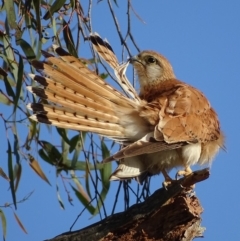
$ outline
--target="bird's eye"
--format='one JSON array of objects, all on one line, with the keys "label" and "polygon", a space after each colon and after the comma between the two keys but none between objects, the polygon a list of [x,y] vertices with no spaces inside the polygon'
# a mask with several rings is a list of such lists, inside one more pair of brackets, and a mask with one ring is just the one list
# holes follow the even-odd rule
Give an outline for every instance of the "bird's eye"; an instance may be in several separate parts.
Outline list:
[{"label": "bird's eye", "polygon": [[147,58],[148,63],[155,63],[156,61],[156,59],[155,58],[150,56],[150,57]]}]

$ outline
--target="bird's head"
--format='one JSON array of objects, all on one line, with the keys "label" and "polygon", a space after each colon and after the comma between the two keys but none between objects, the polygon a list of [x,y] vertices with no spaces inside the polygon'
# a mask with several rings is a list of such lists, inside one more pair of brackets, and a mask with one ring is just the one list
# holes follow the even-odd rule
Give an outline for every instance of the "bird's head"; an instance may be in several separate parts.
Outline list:
[{"label": "bird's head", "polygon": [[137,55],[129,59],[130,63],[134,65],[133,66],[139,79],[139,80],[141,91],[146,88],[150,88],[161,82],[166,80],[175,78],[174,72],[172,67],[168,60],[163,56],[153,51],[142,51]]}]

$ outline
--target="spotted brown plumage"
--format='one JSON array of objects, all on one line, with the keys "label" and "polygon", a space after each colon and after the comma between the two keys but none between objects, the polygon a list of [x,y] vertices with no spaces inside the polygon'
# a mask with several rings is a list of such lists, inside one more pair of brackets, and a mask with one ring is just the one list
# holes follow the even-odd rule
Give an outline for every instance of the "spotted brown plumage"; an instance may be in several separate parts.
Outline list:
[{"label": "spotted brown plumage", "polygon": [[[170,180],[166,172],[175,167],[181,166],[185,169],[179,174],[187,174],[191,171],[190,166],[197,164],[209,164],[219,150],[224,144],[224,138],[220,128],[219,121],[216,113],[203,93],[191,86],[176,79],[171,65],[165,57],[153,51],[144,51],[129,60],[133,66],[139,79],[140,89],[139,97],[135,97],[136,92],[127,87],[124,91],[130,91],[127,96],[109,85],[97,75],[91,71],[78,59],[56,46],[55,50],[59,57],[48,55],[45,62],[33,61],[33,66],[42,71],[44,75],[29,75],[41,85],[37,87],[27,87],[31,92],[48,101],[48,104],[33,103],[28,106],[34,113],[30,118],[36,121],[61,127],[81,131],[90,131],[113,139],[126,145],[119,152],[103,161],[119,160],[119,165],[109,179],[114,180],[119,180],[135,178],[140,182],[148,175],[163,173],[166,180]],[[114,54],[108,46],[103,44],[97,51],[102,51],[102,56],[113,68],[117,66],[117,58],[107,56]],[[122,85],[129,86],[125,79]],[[108,50],[104,51],[105,46]]]}]

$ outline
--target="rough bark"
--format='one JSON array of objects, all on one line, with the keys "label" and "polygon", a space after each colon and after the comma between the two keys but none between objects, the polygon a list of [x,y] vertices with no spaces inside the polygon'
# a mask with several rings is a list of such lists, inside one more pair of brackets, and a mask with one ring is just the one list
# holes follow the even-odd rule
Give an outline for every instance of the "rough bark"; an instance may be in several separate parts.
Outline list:
[{"label": "rough bark", "polygon": [[101,221],[80,230],[64,233],[52,239],[46,241],[81,241],[79,240],[90,241],[98,240],[105,241],[115,240],[130,241],[134,240],[145,241],[153,240],[166,241],[190,241],[197,237],[202,237],[203,233],[205,229],[201,227],[201,214],[203,210],[198,199],[194,194],[192,187],[195,183],[205,180],[209,177],[209,169],[204,169],[192,173],[192,174],[177,181],[171,186],[167,190],[163,188],[159,189],[144,202],[139,204],[134,205],[124,212],[112,215]]}]

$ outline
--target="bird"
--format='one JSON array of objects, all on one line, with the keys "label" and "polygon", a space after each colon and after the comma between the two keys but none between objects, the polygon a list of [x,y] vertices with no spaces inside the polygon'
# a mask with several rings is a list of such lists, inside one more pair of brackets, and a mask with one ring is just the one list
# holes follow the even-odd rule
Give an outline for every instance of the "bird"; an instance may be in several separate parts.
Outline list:
[{"label": "bird", "polygon": [[[220,149],[224,147],[224,135],[221,129],[217,114],[201,91],[188,84],[177,79],[170,63],[164,56],[154,51],[143,50],[135,56],[129,58],[123,68],[119,63],[109,43],[93,33],[90,38],[96,51],[114,70],[123,91],[117,90],[90,69],[79,59],[71,55],[59,46],[54,47],[56,55],[46,54],[46,61],[32,60],[32,66],[41,73],[28,75],[39,85],[27,87],[29,91],[47,101],[36,103],[30,103],[27,107],[34,113],[29,117],[34,121],[72,130],[92,132],[116,141],[122,144],[123,148],[102,162],[118,161],[118,166],[109,178],[113,180],[120,180],[136,179],[140,184],[149,176],[162,173],[165,179],[164,184],[171,184],[173,180],[168,173],[174,168],[182,168],[175,174],[185,176],[191,174],[193,165],[209,165]],[[125,69],[130,62],[138,78],[140,88],[138,94],[125,77]]]}]

